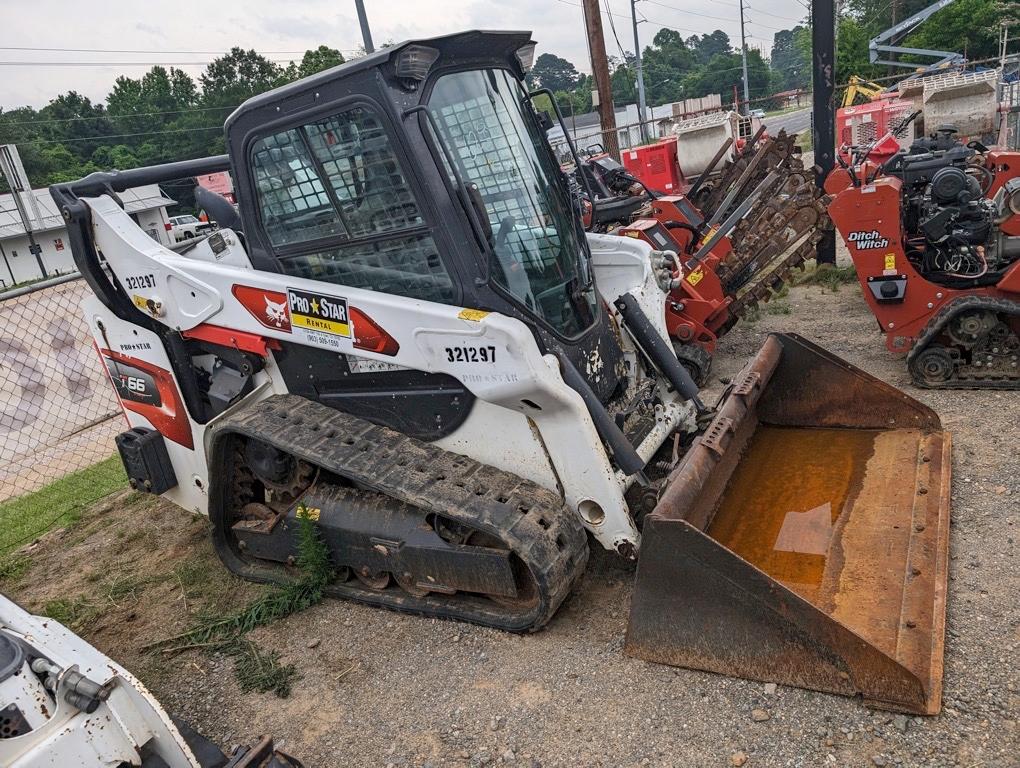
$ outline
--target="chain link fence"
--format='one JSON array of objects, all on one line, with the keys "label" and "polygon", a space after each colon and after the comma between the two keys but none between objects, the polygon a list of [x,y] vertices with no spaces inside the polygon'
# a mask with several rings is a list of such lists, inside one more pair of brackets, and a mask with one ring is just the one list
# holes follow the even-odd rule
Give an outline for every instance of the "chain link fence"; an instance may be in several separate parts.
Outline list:
[{"label": "chain link fence", "polygon": [[110,456],[115,449],[113,437],[124,428],[120,407],[107,375],[93,347],[91,336],[78,306],[91,290],[78,275],[69,275],[0,295],[0,502],[33,491],[73,471],[83,469]]},{"label": "chain link fence", "polygon": [[1014,150],[1020,150],[1020,55],[1013,55],[1004,59],[1002,69],[1001,95],[1000,100],[1005,111],[1006,130],[1003,143],[1006,148]]}]

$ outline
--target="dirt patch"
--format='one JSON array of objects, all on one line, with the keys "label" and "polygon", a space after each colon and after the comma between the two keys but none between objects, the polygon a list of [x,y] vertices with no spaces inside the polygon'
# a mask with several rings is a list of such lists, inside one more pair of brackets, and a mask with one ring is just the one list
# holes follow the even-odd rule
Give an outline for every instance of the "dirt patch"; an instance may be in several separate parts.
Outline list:
[{"label": "dirt patch", "polygon": [[212,550],[206,519],[186,512],[162,500],[125,489],[89,508],[75,525],[49,533],[19,553],[28,556],[28,567],[7,583],[3,583],[4,592],[30,610],[59,619],[127,667],[138,672],[158,690],[160,681],[172,678],[174,664],[166,663],[159,653],[147,653],[143,647],[154,640],[187,630],[197,616],[223,610],[252,598],[260,588],[232,577],[219,563]]},{"label": "dirt patch", "polygon": [[732,376],[772,330],[796,331],[935,408],[954,437],[954,475],[944,713],[937,718],[911,718],[870,710],[854,700],[649,664],[621,655],[632,577],[595,556],[582,582],[545,631],[524,637],[330,600],[250,635],[300,671],[289,698],[238,692],[229,659],[191,651],[169,659],[141,650],[147,642],[185,630],[200,612],[240,606],[260,591],[227,575],[211,551],[206,522],[163,502],[124,493],[91,510],[73,530],[51,536],[34,548],[30,569],[4,591],[38,611],[53,600],[85,597],[103,608],[84,623],[81,634],[141,676],[167,706],[225,746],[271,732],[309,766],[426,766],[513,763],[550,766],[726,766],[736,751],[748,754],[747,766],[889,765],[1017,765],[1020,761],[1020,614],[1016,540],[1020,521],[1020,396],[1014,393],[917,391],[910,386],[904,362],[888,356],[856,284],[831,289],[810,285],[793,288],[785,298],[790,313],[761,312],[756,322],[740,324],[720,345],[713,376]]}]

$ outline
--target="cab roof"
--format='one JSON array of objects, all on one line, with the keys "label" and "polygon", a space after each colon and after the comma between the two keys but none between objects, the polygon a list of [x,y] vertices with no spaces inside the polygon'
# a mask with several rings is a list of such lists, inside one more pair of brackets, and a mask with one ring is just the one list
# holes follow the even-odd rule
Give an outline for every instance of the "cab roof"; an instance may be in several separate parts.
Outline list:
[{"label": "cab roof", "polygon": [[472,30],[433,38],[405,41],[252,97],[239,106],[227,119],[224,126],[228,141],[234,127],[244,123],[250,129],[253,117],[259,122],[268,122],[289,112],[314,107],[320,98],[320,94],[347,95],[359,92],[357,88],[344,89],[343,85],[373,70],[377,70],[388,86],[399,87],[394,67],[391,63],[403,50],[414,45],[431,47],[441,52],[434,67],[471,62],[497,64],[511,68],[520,78],[525,74],[515,56],[517,50],[532,42],[530,31],[494,31]]}]

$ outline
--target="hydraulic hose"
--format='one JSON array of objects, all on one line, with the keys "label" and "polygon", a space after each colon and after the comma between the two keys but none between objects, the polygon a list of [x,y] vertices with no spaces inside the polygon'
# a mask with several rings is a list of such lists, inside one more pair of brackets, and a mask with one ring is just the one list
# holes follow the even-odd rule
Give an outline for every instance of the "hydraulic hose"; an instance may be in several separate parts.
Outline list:
[{"label": "hydraulic hose", "polygon": [[674,351],[658,332],[641,309],[635,297],[628,292],[616,299],[615,306],[622,316],[627,329],[656,366],[679,393],[692,402],[700,414],[704,414],[708,410],[700,399],[698,387],[684,366],[679,362]]},{"label": "hydraulic hose", "polygon": [[678,229],[682,229],[688,231],[692,234],[692,238],[684,249],[687,254],[692,253],[696,244],[700,241],[702,234],[700,229],[688,223],[674,220],[669,220],[663,223],[667,230]]},{"label": "hydraulic hose", "polygon": [[603,442],[611,451],[618,467],[629,477],[642,471],[646,463],[637,452],[597,397],[584,378],[563,352],[557,351],[556,355],[559,361],[564,382],[581,396],[593,421],[595,428]]}]

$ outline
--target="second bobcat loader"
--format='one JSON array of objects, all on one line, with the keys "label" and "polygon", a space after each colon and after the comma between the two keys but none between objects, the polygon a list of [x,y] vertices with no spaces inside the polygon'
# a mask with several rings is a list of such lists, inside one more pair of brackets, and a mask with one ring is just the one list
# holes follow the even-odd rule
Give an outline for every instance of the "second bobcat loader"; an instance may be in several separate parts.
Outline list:
[{"label": "second bobcat loader", "polygon": [[[643,658],[863,697],[878,706],[926,714],[939,710],[947,571],[949,440],[932,410],[796,336],[772,335],[714,406],[707,405],[670,347],[664,308],[677,266],[674,257],[633,239],[585,233],[523,81],[536,47],[528,33],[474,31],[395,46],[251,99],[226,120],[227,156],[91,176],[50,190],[69,225],[75,261],[97,295],[82,306],[131,426],[117,441],[132,484],[210,517],[217,553],[232,572],[257,581],[284,582],[296,576],[296,517],[310,516],[331,553],[337,575],[329,594],[415,614],[468,621],[517,632],[537,630],[549,621],[585,570],[590,545],[639,561],[626,652]],[[118,204],[119,189],[230,169],[240,211],[212,197],[201,200],[221,229],[178,253],[151,240]]]}]

